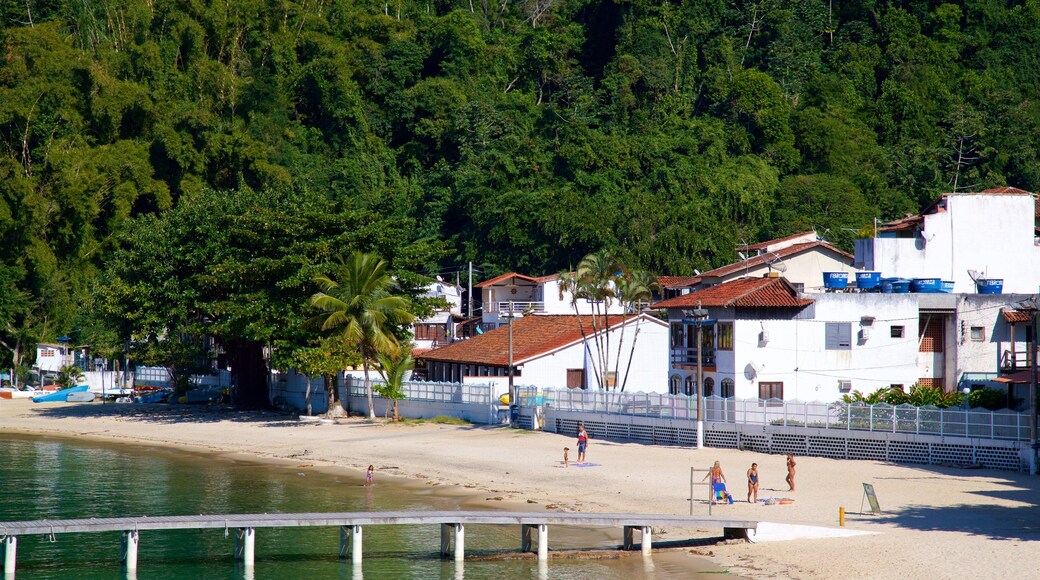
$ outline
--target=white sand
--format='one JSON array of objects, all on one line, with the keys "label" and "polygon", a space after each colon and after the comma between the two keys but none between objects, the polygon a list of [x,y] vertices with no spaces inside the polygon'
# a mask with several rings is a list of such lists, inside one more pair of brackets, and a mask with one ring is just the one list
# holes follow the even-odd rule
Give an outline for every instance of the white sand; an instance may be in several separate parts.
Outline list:
[{"label": "white sand", "polygon": [[[1040,545],[1040,478],[1021,473],[798,457],[797,492],[786,491],[784,456],[732,450],[659,447],[591,440],[587,459],[599,466],[562,468],[562,447],[570,446],[572,462],[577,453],[571,437],[497,427],[387,424],[354,419],[344,424],[302,423],[273,414],[244,414],[210,409],[143,405],[47,404],[4,400],[0,402],[0,433],[35,433],[187,448],[218,454],[288,462],[295,467],[361,470],[374,463],[378,479],[392,474],[431,485],[452,487],[476,497],[523,504],[531,508],[590,512],[689,513],[690,467],[695,467],[698,482],[712,462],[719,459],[738,503],[712,507],[715,514],[765,521],[754,543],[724,543],[695,551],[736,574],[757,578],[1036,578]],[[794,498],[790,505],[746,504],[745,472],[753,461],[759,464],[762,498]],[[863,503],[863,482],[873,483],[884,515],[872,515]],[[716,536],[720,530],[665,530],[660,539]],[[697,483],[694,513],[707,514],[707,487]],[[838,528],[838,510],[846,509],[846,529]]]}]

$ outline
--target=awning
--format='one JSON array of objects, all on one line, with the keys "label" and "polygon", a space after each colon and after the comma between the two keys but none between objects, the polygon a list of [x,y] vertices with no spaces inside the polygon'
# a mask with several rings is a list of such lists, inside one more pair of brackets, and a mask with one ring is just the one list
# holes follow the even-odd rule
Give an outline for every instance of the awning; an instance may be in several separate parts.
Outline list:
[{"label": "awning", "polygon": [[714,319],[704,319],[702,320],[685,318],[681,320],[684,325],[695,326],[700,326],[705,327],[710,326],[714,326],[718,321]]},{"label": "awning", "polygon": [[1023,371],[1018,371],[1011,374],[999,377],[993,379],[995,382],[1011,384],[1028,383],[1032,382],[1032,375],[1030,370],[1025,370]]}]

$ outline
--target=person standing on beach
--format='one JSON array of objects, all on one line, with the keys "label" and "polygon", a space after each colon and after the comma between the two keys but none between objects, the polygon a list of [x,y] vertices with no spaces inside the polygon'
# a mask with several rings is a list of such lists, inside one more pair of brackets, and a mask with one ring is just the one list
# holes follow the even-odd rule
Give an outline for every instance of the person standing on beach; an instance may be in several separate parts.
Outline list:
[{"label": "person standing on beach", "polygon": [[754,503],[757,503],[757,492],[759,488],[757,463],[753,463],[747,472],[748,486],[748,502],[752,504],[752,496],[754,496]]},{"label": "person standing on beach", "polygon": [[725,483],[726,481],[725,477],[720,465],[720,461],[716,461],[712,467],[709,472],[702,480],[707,479],[710,475],[711,479],[711,483],[714,487],[714,485],[720,483]]},{"label": "person standing on beach", "polygon": [[579,427],[577,437],[577,449],[578,453],[577,458],[577,463],[582,463],[586,461],[586,451],[589,437],[583,424],[579,424]]},{"label": "person standing on beach", "polygon": [[789,491],[795,491],[795,469],[796,463],[792,455],[788,453],[787,458],[787,468],[788,472],[786,480],[789,486]]},{"label": "person standing on beach", "polygon": [[374,466],[370,465],[367,470],[365,478],[365,485],[367,486],[372,484],[374,475]]}]

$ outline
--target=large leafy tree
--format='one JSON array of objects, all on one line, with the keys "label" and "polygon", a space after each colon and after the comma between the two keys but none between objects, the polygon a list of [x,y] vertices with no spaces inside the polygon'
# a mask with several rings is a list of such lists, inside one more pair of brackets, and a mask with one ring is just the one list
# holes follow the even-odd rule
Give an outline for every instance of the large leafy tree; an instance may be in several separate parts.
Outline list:
[{"label": "large leafy tree", "polygon": [[321,274],[314,277],[319,289],[307,302],[321,312],[307,322],[324,332],[339,334],[344,341],[358,349],[362,358],[369,418],[375,418],[369,373],[370,367],[377,361],[380,353],[395,355],[402,347],[394,331],[412,322],[414,316],[410,310],[410,302],[406,297],[392,293],[395,283],[389,272],[389,263],[374,254],[356,252],[336,268],[332,277]]}]

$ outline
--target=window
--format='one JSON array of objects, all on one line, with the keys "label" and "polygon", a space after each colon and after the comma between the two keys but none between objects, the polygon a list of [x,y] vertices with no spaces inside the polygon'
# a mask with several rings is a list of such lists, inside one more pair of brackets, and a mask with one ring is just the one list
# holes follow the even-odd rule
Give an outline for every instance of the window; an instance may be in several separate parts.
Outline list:
[{"label": "window", "polygon": [[714,379],[710,377],[706,377],[704,380],[704,397],[710,397],[714,395]]},{"label": "window", "polygon": [[615,388],[617,385],[617,372],[613,371],[608,371],[605,376],[606,388]]},{"label": "window", "polygon": [[941,320],[929,317],[921,320],[919,337],[920,341],[919,352],[944,352],[944,326]]},{"label": "window", "polygon": [[852,389],[852,385],[851,380],[838,380],[838,386],[839,392],[844,393],[849,393]]},{"label": "window", "polygon": [[677,375],[671,375],[669,383],[669,393],[673,395],[677,395],[681,393],[681,389],[682,381],[681,377]]},{"label": "window", "polygon": [[[783,382],[759,382],[759,399],[765,400],[772,399],[783,399]],[[779,406],[783,404],[780,402],[775,401],[767,404],[771,406]]]},{"label": "window", "polygon": [[577,369],[567,369],[566,374],[566,385],[568,389],[585,388],[585,376],[584,369],[579,368]]},{"label": "window", "polygon": [[692,375],[686,377],[685,383],[685,387],[684,391],[687,396],[693,396],[694,394],[696,383],[695,379]]},{"label": "window", "polygon": [[825,328],[825,348],[828,350],[851,350],[851,323],[826,323]]},{"label": "window", "polygon": [[717,327],[717,348],[720,350],[733,350],[733,323],[719,323]]},{"label": "window", "polygon": [[679,323],[671,323],[671,344],[672,348],[682,348],[684,339],[683,324]]},{"label": "window", "polygon": [[905,327],[900,325],[894,325],[890,327],[890,336],[893,338],[903,338],[905,331]]},{"label": "window", "polygon": [[985,328],[973,326],[970,331],[971,340],[975,342],[981,342],[985,341]]},{"label": "window", "polygon": [[721,389],[720,396],[726,398],[732,398],[735,396],[735,392],[734,385],[735,387],[734,379],[726,378],[721,381]]}]

